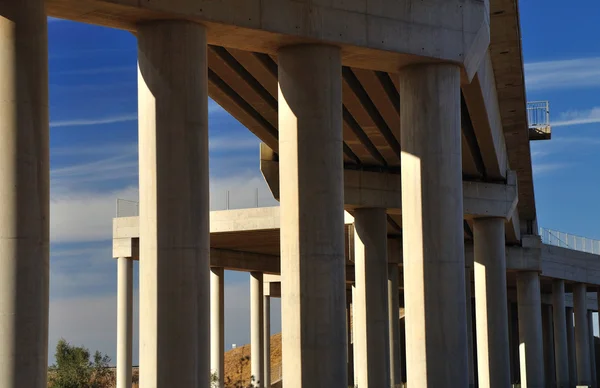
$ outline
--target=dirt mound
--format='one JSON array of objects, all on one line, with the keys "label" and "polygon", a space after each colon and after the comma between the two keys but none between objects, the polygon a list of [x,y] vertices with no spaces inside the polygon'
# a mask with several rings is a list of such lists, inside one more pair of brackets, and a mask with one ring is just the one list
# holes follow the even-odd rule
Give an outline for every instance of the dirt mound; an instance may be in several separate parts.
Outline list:
[{"label": "dirt mound", "polygon": [[[251,382],[251,350],[250,343],[225,352],[224,365],[225,387],[232,388],[240,386],[247,387]],[[275,382],[280,379],[281,371],[281,333],[271,336],[270,343],[271,355],[270,353],[271,367],[271,382]]]}]

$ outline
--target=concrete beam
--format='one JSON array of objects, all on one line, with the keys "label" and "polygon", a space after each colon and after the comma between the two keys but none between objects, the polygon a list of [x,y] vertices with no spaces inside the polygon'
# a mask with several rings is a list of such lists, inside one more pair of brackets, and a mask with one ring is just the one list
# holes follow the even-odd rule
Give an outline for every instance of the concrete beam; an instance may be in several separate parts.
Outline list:
[{"label": "concrete beam", "polygon": [[567,281],[585,283],[591,285],[600,285],[600,256],[594,254],[543,244],[541,248],[542,258],[541,276],[563,279]]},{"label": "concrete beam", "polygon": [[471,83],[462,86],[462,90],[477,139],[485,167],[487,177],[491,179],[503,180],[506,176],[507,166],[507,153],[497,95],[495,82],[490,53],[487,52],[476,73]]},{"label": "concrete beam", "polygon": [[[541,241],[538,236],[523,236],[522,246],[506,246],[505,250],[506,254],[506,271],[530,271],[541,272],[542,268],[542,260]],[[465,264],[467,268],[472,269],[474,265],[474,253],[473,244],[465,244]]]},{"label": "concrete beam", "polygon": [[[153,20],[187,20],[203,24],[207,27],[209,44],[275,55],[281,46],[319,41],[326,41],[342,48],[344,65],[376,70],[395,72],[402,66],[419,61],[448,61],[460,64],[464,67],[465,83],[470,80],[484,57],[490,42],[489,3],[476,0],[447,0],[441,3],[417,1],[399,2],[395,0],[362,0],[308,3],[291,0],[222,0],[217,2],[210,0],[158,0],[148,1],[126,0],[44,0],[48,15],[82,22],[135,31],[139,24]],[[409,39],[396,39],[399,34]]]},{"label": "concrete beam", "polygon": [[[347,169],[344,172],[344,195],[345,207],[347,211],[362,207],[385,208],[389,214],[401,214],[401,174],[353,170]],[[463,181],[464,213],[466,219],[481,217],[501,217],[511,221],[518,199],[518,190],[516,180],[516,173],[508,171],[506,184]],[[279,163],[265,144],[261,144],[261,159],[260,163],[261,171],[275,199],[279,200]],[[514,230],[514,225],[510,227]]]}]

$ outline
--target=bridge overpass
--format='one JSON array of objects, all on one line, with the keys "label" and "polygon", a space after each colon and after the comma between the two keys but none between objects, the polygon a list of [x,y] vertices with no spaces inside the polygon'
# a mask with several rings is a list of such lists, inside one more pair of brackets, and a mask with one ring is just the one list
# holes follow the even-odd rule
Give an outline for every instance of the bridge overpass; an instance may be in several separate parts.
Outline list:
[{"label": "bridge overpass", "polygon": [[[42,387],[46,384],[48,311],[48,207],[49,199],[47,45],[46,16],[50,16],[128,30],[138,37],[140,212],[138,222],[140,269],[140,379],[143,387],[207,387],[210,369],[219,369],[219,345],[210,346],[210,330],[218,330],[218,314],[209,314],[223,271],[210,271],[211,259],[235,257],[239,266],[247,265],[257,252],[212,246],[208,170],[208,99],[209,95],[261,139],[261,170],[274,196],[280,200],[279,230],[271,230],[273,257],[279,257],[283,324],[283,376],[287,388],[342,388],[352,379],[362,388],[400,385],[397,318],[388,316],[400,303],[394,290],[400,282],[397,264],[402,263],[407,379],[411,387],[436,387],[505,386],[518,379],[523,386],[540,387],[555,378],[559,384],[593,385],[586,291],[594,285],[593,255],[540,245],[531,166],[530,140],[549,138],[549,128],[529,126],[525,94],[518,3],[514,0],[448,0],[443,2],[406,0],[25,0],[0,3],[0,47],[4,47],[0,70],[0,125],[4,136],[0,142],[0,251],[4,255],[0,265],[0,344],[0,387]],[[355,308],[354,325],[361,340],[354,357],[354,374],[348,373],[346,323],[349,300]],[[572,290],[574,307],[576,358],[568,350],[571,312],[564,306]],[[133,254],[117,253],[123,287],[127,288]],[[552,278],[553,320],[541,303],[549,285]],[[348,297],[347,288],[349,260],[354,262],[354,296]],[[128,341],[122,341],[120,363],[130,365]],[[557,363],[544,362],[543,349],[552,345]],[[519,369],[511,341],[518,325]],[[260,295],[260,271],[253,271],[253,293]],[[478,318],[475,339],[471,334],[472,309]],[[506,304],[516,288],[516,312]],[[121,336],[131,330],[127,318],[120,325]],[[567,369],[573,359],[578,363],[576,376]],[[260,376],[264,369],[256,363],[252,373]],[[122,298],[121,308],[128,310],[128,299]],[[123,387],[129,376],[118,377]],[[477,349],[477,370],[472,356]]]}]

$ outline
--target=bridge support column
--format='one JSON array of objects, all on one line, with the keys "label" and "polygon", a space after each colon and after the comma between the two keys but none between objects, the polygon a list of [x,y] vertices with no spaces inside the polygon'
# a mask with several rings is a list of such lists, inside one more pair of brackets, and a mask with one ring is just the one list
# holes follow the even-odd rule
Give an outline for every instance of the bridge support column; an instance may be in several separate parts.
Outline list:
[{"label": "bridge support column", "polygon": [[140,264],[140,385],[146,388],[191,387],[205,388],[209,387],[210,363],[209,195],[208,135],[207,49],[205,28],[198,24],[185,21],[157,21],[139,25],[137,30],[139,66],[138,92],[139,118],[140,257],[144,257]]},{"label": "bridge support column", "polygon": [[354,292],[354,287],[350,285],[350,288],[346,290],[346,322],[347,344],[347,357],[348,387],[355,387],[354,368],[354,352],[353,335],[352,328],[353,304],[352,299]]},{"label": "bridge support column", "polygon": [[567,340],[568,351],[569,367],[569,375],[570,387],[575,386],[577,382],[577,370],[576,351],[574,329],[574,309],[571,307],[566,307],[566,318]]},{"label": "bridge support column", "polygon": [[355,209],[354,218],[355,234],[354,238],[355,266],[355,306],[353,322],[355,326],[355,370],[357,377],[357,386],[366,388],[384,387],[390,384],[390,354],[388,312],[388,289],[387,230],[386,209],[367,208]]},{"label": "bridge support column", "polygon": [[210,343],[211,349],[211,370],[218,378],[217,387],[224,388],[224,355],[225,351],[224,336],[224,268],[218,267],[211,267],[210,281],[211,293],[210,314],[211,330],[211,339]]},{"label": "bridge support column", "polygon": [[253,378],[252,384],[258,388],[264,388],[264,309],[263,274],[259,272],[250,272],[250,280],[251,318],[251,375]]},{"label": "bridge support column", "polygon": [[0,1],[0,286],[0,388],[45,388],[47,384],[49,289],[49,166],[48,73],[47,30],[44,0]]},{"label": "bridge support column", "polygon": [[510,365],[507,302],[506,272],[505,235],[504,218],[482,218],[473,220],[474,262],[476,318],[477,324],[477,345],[478,377],[479,385],[483,387],[508,387],[510,383]]},{"label": "bridge support column", "polygon": [[552,303],[554,338],[554,356],[556,372],[556,380],[558,388],[570,388],[569,367],[569,356],[567,340],[567,323],[565,303],[564,281],[559,279],[554,279],[552,285]]},{"label": "bridge support column", "polygon": [[475,377],[476,373],[475,368],[475,346],[473,326],[473,303],[472,294],[471,269],[467,268],[465,270],[466,312],[467,312],[467,330],[468,348],[469,388],[473,388],[476,386],[475,381]]},{"label": "bridge support column", "polygon": [[271,388],[271,348],[270,344],[271,334],[271,329],[270,325],[271,321],[270,314],[271,316],[271,310],[270,306],[271,298],[269,295],[264,295],[263,300],[263,323],[264,327],[263,334],[263,357],[264,359],[263,363],[264,367],[263,378],[264,384],[262,385],[266,388]]},{"label": "bridge support column", "polygon": [[596,363],[595,346],[595,342],[593,328],[593,311],[589,309],[587,314],[588,322],[588,326],[590,338],[589,340],[590,350],[590,361],[591,383],[593,388],[597,387]]},{"label": "bridge support column", "polygon": [[555,354],[553,332],[553,317],[552,306],[547,304],[542,304],[542,329],[544,352],[544,368],[546,385],[550,387],[555,387],[556,385]]},{"label": "bridge support column", "polygon": [[591,385],[591,374],[589,336],[587,312],[587,285],[578,283],[573,285],[573,302],[574,306],[576,355],[577,363],[577,384],[582,385]]},{"label": "bridge support column", "polygon": [[117,388],[131,388],[132,384],[132,349],[133,327],[132,319],[133,313],[133,259],[125,257],[121,257],[117,259],[118,271],[117,310],[117,361],[116,378]]},{"label": "bridge support column", "polygon": [[279,94],[279,145],[280,167],[281,237],[283,379],[287,388],[346,388],[347,375],[345,321],[345,258],[342,135],[342,69],[340,48],[323,45],[298,45],[281,48],[278,54]]},{"label": "bridge support column", "polygon": [[529,271],[517,273],[517,287],[519,334],[519,351],[520,367],[521,387],[526,388],[545,388],[543,346],[542,335],[540,281],[538,272]]},{"label": "bridge support column", "polygon": [[390,359],[390,386],[393,388],[401,387],[402,381],[402,366],[400,343],[400,323],[399,310],[400,306],[399,299],[399,269],[397,263],[388,264],[388,313],[389,335]]},{"label": "bridge support column", "polygon": [[449,64],[412,65],[401,69],[399,87],[401,98],[400,114],[401,122],[401,148],[403,248],[404,266],[404,279],[406,314],[407,381],[412,387],[463,387],[468,385],[468,349],[465,295],[465,272],[461,148],[460,101],[460,67]]}]

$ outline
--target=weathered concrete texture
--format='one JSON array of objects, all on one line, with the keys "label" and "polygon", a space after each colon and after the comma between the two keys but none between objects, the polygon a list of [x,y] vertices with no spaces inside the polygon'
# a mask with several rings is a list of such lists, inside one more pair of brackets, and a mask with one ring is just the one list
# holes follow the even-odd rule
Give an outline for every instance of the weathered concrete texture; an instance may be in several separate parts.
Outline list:
[{"label": "weathered concrete texture", "polygon": [[217,384],[218,388],[223,388],[224,384],[224,355],[225,351],[224,334],[224,269],[221,267],[212,267],[210,277],[210,291],[211,295],[210,310],[211,317],[210,322],[210,329],[211,335],[210,339],[211,355],[211,372],[216,374],[218,378]]},{"label": "weathered concrete texture", "polygon": [[390,359],[388,298],[387,224],[385,209],[379,208],[362,208],[355,211],[355,232],[354,241],[355,263],[355,306],[353,318],[354,329],[356,334],[354,351],[355,363],[356,384],[360,387],[371,388],[384,387],[390,384]]},{"label": "weathered concrete texture", "polygon": [[544,366],[546,386],[551,387],[556,387],[556,375],[555,366],[553,332],[553,319],[552,306],[547,304],[542,304],[542,331],[544,347]]},{"label": "weathered concrete texture", "polygon": [[567,322],[565,302],[564,280],[553,280],[552,287],[552,299],[553,303],[552,308],[553,315],[554,341],[554,356],[556,372],[556,383],[558,388],[568,388],[570,383],[569,370],[569,356],[567,334]]},{"label": "weathered concrete texture", "polygon": [[146,388],[189,387],[207,388],[209,384],[210,364],[209,198],[208,141],[208,114],[206,40],[205,28],[197,24],[181,21],[157,21],[139,26],[137,34],[140,75],[138,80],[139,122],[140,256],[144,258],[140,265],[140,385]]},{"label": "weathered concrete texture", "polygon": [[465,287],[467,326],[468,352],[469,386],[471,388],[475,388],[475,377],[476,373],[475,368],[475,346],[473,326],[473,307],[471,272],[472,272],[470,268],[466,268],[465,271],[466,286]]},{"label": "weathered concrete texture", "polygon": [[404,265],[404,282],[406,311],[407,381],[414,387],[463,387],[468,385],[468,349],[465,295],[465,257],[464,253],[460,113],[460,68],[446,63],[406,67],[400,71],[399,90],[401,97],[401,148],[403,249]]},{"label": "weathered concrete texture", "polygon": [[264,388],[264,375],[264,327],[263,294],[263,273],[253,272],[250,275],[250,290],[251,310],[250,314],[251,328],[251,375],[254,380],[253,383],[258,388]]},{"label": "weathered concrete texture", "polygon": [[47,383],[49,288],[49,166],[48,95],[48,62],[45,2],[41,0],[0,1],[0,254],[0,388],[45,388]]},{"label": "weathered concrete texture", "polygon": [[287,388],[346,388],[347,375],[345,321],[345,257],[344,234],[341,84],[341,60],[339,48],[321,45],[301,45],[282,48],[278,54],[279,74],[279,129],[281,192],[281,241],[283,378]]},{"label": "weathered concrete texture", "polygon": [[586,300],[587,285],[579,283],[573,285],[574,318],[575,320],[575,339],[577,366],[577,383],[580,385],[591,385],[591,367],[590,362],[591,358],[590,353],[588,324]]},{"label": "weathered concrete texture", "polygon": [[592,387],[597,388],[596,362],[594,333],[593,330],[593,311],[589,309],[587,315],[588,321],[588,328],[590,337],[589,341],[590,351],[590,355],[591,377],[591,381]]},{"label": "weathered concrete texture", "polygon": [[600,285],[600,257],[595,254],[577,251],[572,249],[558,247],[546,244],[542,244],[541,276],[547,277],[561,279],[571,282],[577,282]]},{"label": "weathered concrete texture", "polygon": [[355,387],[354,380],[354,346],[353,342],[352,321],[352,300],[354,292],[354,287],[350,285],[350,288],[346,290],[346,323],[347,345],[347,367],[348,381],[347,385],[350,387]]},{"label": "weathered concrete texture", "polygon": [[132,384],[132,350],[133,328],[133,260],[130,258],[122,257],[118,259],[118,267],[117,314],[117,361],[116,378],[117,388],[130,388]]},{"label": "weathered concrete texture", "polygon": [[521,387],[526,388],[545,388],[542,332],[540,282],[538,272],[517,272],[517,281],[518,316],[519,324],[519,337],[520,343],[519,348]]},{"label": "weathered concrete texture", "polygon": [[567,341],[569,362],[569,376],[570,386],[576,385],[577,379],[577,368],[575,343],[574,326],[574,311],[572,307],[567,307],[566,310]]},{"label": "weathered concrete texture", "polygon": [[387,284],[388,294],[388,323],[389,327],[390,369],[390,386],[393,388],[399,387],[402,382],[401,378],[402,374],[401,364],[402,365],[400,342],[400,325],[399,310],[400,306],[399,301],[399,269],[397,263],[388,264],[388,280]]},{"label": "weathered concrete texture", "polygon": [[474,256],[475,293],[477,331],[477,345],[478,377],[480,386],[487,387],[506,387],[510,385],[510,366],[507,307],[505,236],[504,219],[500,218],[483,218],[474,220],[473,225]]},{"label": "weathered concrete texture", "polygon": [[270,358],[271,356],[270,348],[271,330],[270,326],[271,318],[271,311],[270,307],[271,297],[265,294],[263,297],[263,369],[264,367],[262,382],[263,380],[263,387],[271,388],[271,362]]}]

